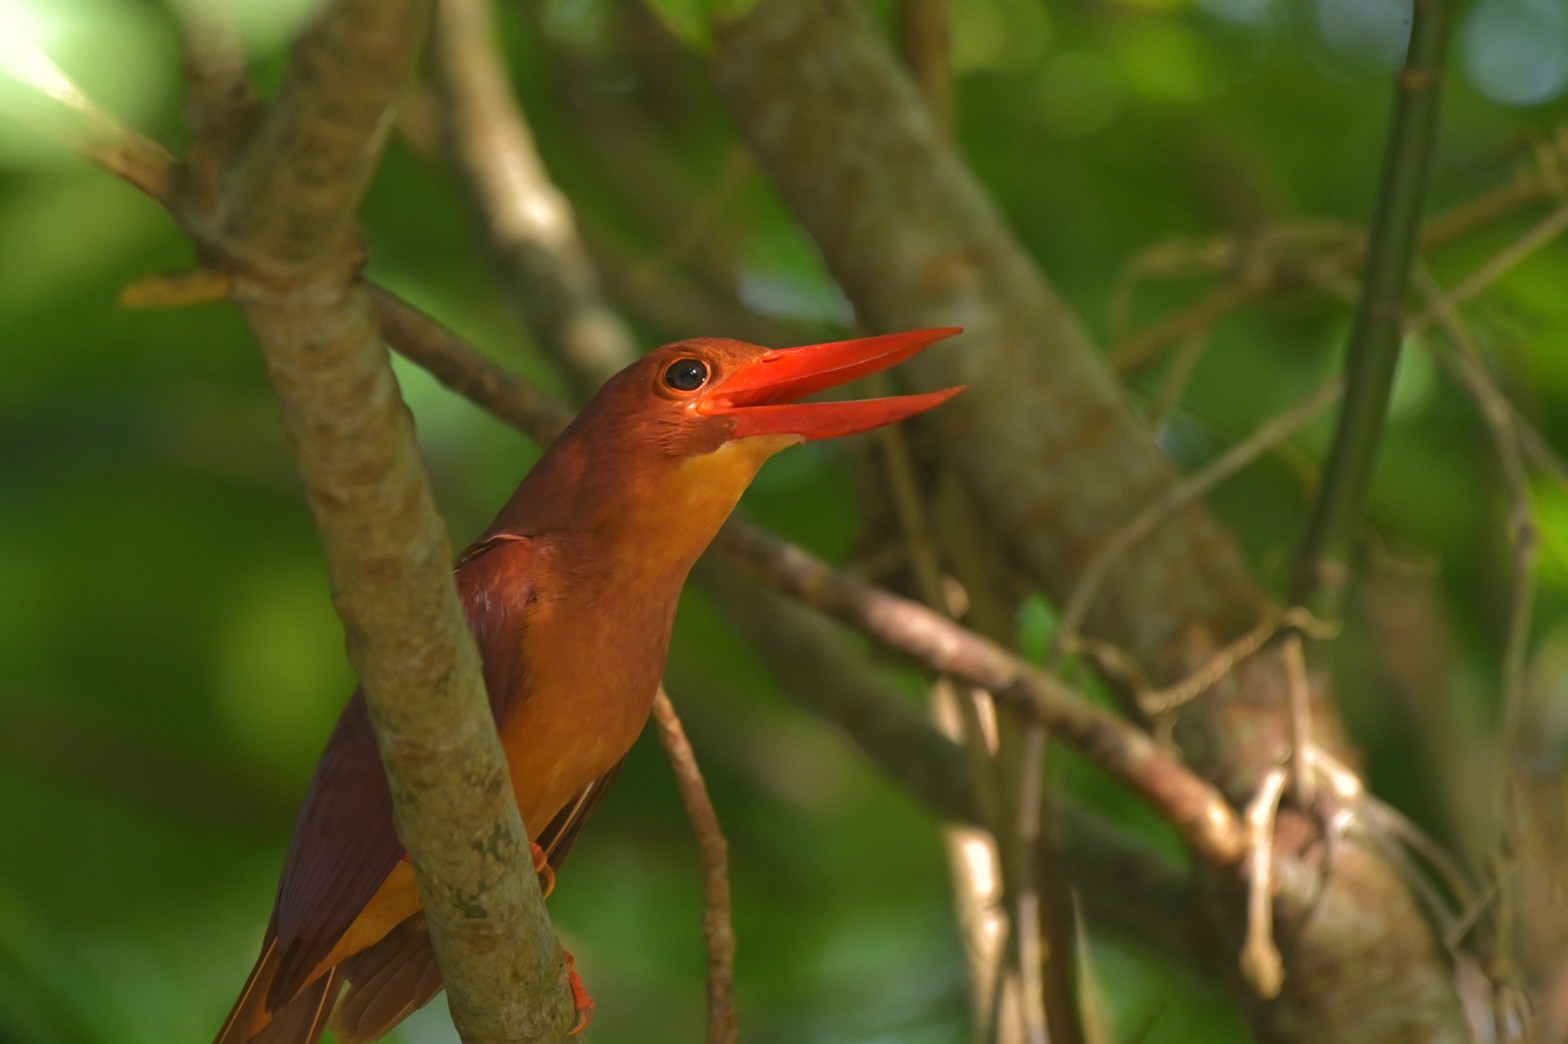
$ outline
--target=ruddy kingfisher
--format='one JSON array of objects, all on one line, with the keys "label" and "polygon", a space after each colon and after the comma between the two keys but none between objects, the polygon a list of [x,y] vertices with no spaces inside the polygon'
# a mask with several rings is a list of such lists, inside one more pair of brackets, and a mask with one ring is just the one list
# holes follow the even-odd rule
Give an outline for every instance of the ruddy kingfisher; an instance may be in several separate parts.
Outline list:
[{"label": "ruddy kingfisher", "polygon": [[[550,879],[644,726],[661,678],[680,591],[689,572],[768,457],[793,444],[860,433],[914,416],[951,399],[961,388],[859,401],[803,403],[803,397],[884,369],[959,331],[942,328],[777,350],[728,339],[696,338],[660,347],[610,379],[532,469],[486,531],[459,556],[454,573],[468,623],[482,655],[485,684],[524,822],[532,833],[535,868]],[[331,735],[310,785],[290,844],[261,953],[216,1043],[314,1044],[329,1025],[344,1043],[375,1040],[443,989],[410,863],[394,832],[390,796],[361,692],[355,691]],[[592,1009],[573,972],[581,1027]]]}]

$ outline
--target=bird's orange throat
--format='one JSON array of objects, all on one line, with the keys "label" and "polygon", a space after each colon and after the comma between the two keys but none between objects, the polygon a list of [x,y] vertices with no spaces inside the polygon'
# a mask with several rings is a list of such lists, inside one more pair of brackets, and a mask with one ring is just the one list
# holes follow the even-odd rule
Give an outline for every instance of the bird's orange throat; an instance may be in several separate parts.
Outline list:
[{"label": "bird's orange throat", "polygon": [[[763,463],[774,454],[803,440],[796,435],[769,435],[726,442],[711,452],[670,461],[666,466],[623,477],[611,507],[593,524],[589,538],[594,560],[613,567],[613,587],[622,595],[652,596],[667,590],[676,594],[687,573],[726,520]],[[593,568],[584,562],[584,572]]]},{"label": "bird's orange throat", "polygon": [[768,436],[729,442],[712,452],[681,460],[655,474],[640,475],[619,491],[620,509],[596,520],[594,529],[557,539],[551,552],[562,566],[546,573],[562,586],[545,590],[531,610],[527,629],[528,693],[503,732],[519,738],[508,746],[525,822],[536,828],[551,820],[560,806],[619,760],[643,727],[662,672],[678,598],[687,573],[723,523],[760,466],[774,453],[800,440],[795,436]]},{"label": "bird's orange throat", "polygon": [[657,503],[649,504],[647,518],[656,519],[659,531],[670,534],[670,553],[689,555],[688,567],[706,547],[731,513],[764,462],[781,450],[804,441],[799,435],[766,435],[726,442],[712,452],[680,460],[670,477],[660,484],[653,498]]}]

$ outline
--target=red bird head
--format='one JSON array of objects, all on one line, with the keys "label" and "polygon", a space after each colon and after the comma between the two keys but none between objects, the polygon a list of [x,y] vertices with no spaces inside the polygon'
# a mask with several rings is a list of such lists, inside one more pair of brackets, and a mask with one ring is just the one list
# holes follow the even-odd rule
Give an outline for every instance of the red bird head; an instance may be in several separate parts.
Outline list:
[{"label": "red bird head", "polygon": [[659,347],[608,380],[537,465],[489,530],[534,533],[589,528],[601,531],[621,528],[621,523],[683,534],[693,557],[707,544],[766,458],[791,444],[858,433],[903,420],[948,401],[963,388],[858,401],[802,403],[803,397],[885,369],[956,333],[958,328],[939,328],[778,350],[722,338],[695,338]]},{"label": "red bird head", "polygon": [[[724,338],[695,338],[660,347],[610,379],[584,411],[580,426],[612,430],[677,457],[696,458],[737,440],[768,436],[777,449],[792,443],[855,434],[906,419],[950,399],[962,389],[850,402],[799,403],[803,397],[890,367],[960,330],[942,328],[778,350]],[[620,422],[602,426],[600,417],[615,417]]]}]

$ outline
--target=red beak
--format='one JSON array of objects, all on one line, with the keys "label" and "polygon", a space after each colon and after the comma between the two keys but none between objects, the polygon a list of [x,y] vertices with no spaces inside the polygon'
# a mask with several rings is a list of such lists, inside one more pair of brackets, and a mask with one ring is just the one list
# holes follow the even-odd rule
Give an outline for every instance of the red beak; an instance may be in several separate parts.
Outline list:
[{"label": "red beak", "polygon": [[733,417],[736,439],[767,434],[796,434],[808,441],[854,434],[901,421],[939,405],[965,389],[956,387],[934,392],[847,402],[797,403],[800,398],[879,371],[908,359],[933,343],[961,332],[961,328],[937,328],[771,351],[731,375],[712,389],[697,408],[702,414]]}]

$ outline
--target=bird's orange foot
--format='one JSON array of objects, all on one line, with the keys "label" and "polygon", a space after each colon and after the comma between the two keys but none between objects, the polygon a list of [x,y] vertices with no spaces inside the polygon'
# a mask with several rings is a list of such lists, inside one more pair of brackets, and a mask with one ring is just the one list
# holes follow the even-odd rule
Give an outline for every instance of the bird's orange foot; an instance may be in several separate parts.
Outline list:
[{"label": "bird's orange foot", "polygon": [[540,885],[544,898],[548,899],[553,892],[556,880],[554,868],[550,864],[546,855],[539,845],[534,842],[530,842],[533,865],[540,881]]},{"label": "bird's orange foot", "polygon": [[593,1018],[595,1003],[585,986],[581,977],[577,971],[575,957],[568,951],[562,950],[567,962],[569,987],[571,989],[577,1020],[572,1029],[568,1031],[568,1036],[576,1036],[586,1030]]}]

